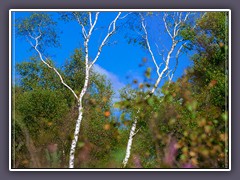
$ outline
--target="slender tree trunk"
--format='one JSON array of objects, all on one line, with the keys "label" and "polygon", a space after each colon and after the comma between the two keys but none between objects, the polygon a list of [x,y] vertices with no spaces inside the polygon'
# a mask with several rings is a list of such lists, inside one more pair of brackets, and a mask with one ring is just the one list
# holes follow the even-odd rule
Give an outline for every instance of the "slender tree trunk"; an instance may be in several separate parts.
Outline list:
[{"label": "slender tree trunk", "polygon": [[125,168],[129,159],[131,151],[132,142],[133,140],[133,136],[137,133],[135,133],[137,122],[137,118],[135,118],[131,128],[130,134],[129,135],[127,147],[125,157],[123,161],[123,168]]},{"label": "slender tree trunk", "polygon": [[[73,12],[73,14],[79,24],[81,25],[82,29],[82,34],[84,39],[85,55],[85,64],[86,70],[84,86],[80,93],[79,98],[72,88],[65,83],[61,75],[56,68],[55,68],[49,63],[48,62],[46,56],[44,59],[42,54],[38,48],[39,44],[39,40],[43,39],[42,38],[41,23],[36,26],[38,32],[30,34],[33,30],[29,31],[29,29],[25,29],[28,30],[28,34],[26,34],[27,40],[30,44],[37,52],[42,62],[46,65],[56,73],[60,79],[62,84],[71,91],[75,98],[77,99],[78,103],[78,108],[79,112],[77,121],[76,122],[74,136],[72,142],[70,151],[69,168],[74,168],[74,156],[80,130],[81,123],[83,116],[83,108],[82,101],[88,87],[90,68],[95,64],[99,57],[102,51],[102,49],[106,44],[106,43],[111,35],[112,36],[116,30],[116,23],[119,18],[122,12],[118,12],[118,13],[114,20],[112,20],[108,27],[107,35],[106,35],[101,44],[98,48],[98,52],[93,61],[89,64],[89,62],[88,55],[89,57],[88,48],[88,44],[93,31],[98,19],[99,12],[96,12],[95,18],[93,22],[92,18],[92,14],[91,12],[87,13],[89,14],[89,30],[87,33],[85,26],[88,26],[87,25],[84,20],[81,19],[76,12]],[[129,13],[123,17],[121,17],[121,19],[125,18]],[[34,41],[35,43],[31,42]]]},{"label": "slender tree trunk", "polygon": [[[142,22],[141,23],[145,35],[144,39],[146,40],[146,44],[149,52],[152,58],[152,60],[156,68],[156,72],[158,76],[158,77],[151,91],[151,94],[153,94],[164,77],[165,73],[169,74],[170,73],[169,68],[169,63],[173,53],[177,45],[178,41],[176,39],[179,34],[179,24],[186,21],[190,13],[187,13],[184,19],[182,19],[182,15],[179,15],[179,16],[178,20],[175,20],[173,26],[173,32],[170,31],[168,23],[166,22],[167,14],[164,15],[163,19],[165,26],[165,28],[170,37],[172,41],[172,44],[170,49],[167,54],[166,60],[164,60],[165,68],[160,72],[161,65],[164,63],[158,64],[157,62],[154,54],[151,48],[151,46],[148,37],[148,33],[146,27],[146,23],[144,23],[144,17],[140,14]],[[132,141],[132,137],[131,134],[136,134],[135,132],[136,126],[135,121],[137,124],[137,117],[135,117],[135,119],[131,129],[131,132],[129,138],[127,147],[127,151],[123,163],[123,167],[125,167],[129,158],[130,154]],[[155,142],[155,146],[158,157],[157,159],[161,158],[160,157],[160,152],[157,147],[156,140]],[[175,56],[176,59],[178,59],[178,56],[183,46],[183,43],[178,50]],[[148,99],[151,95],[147,95],[144,99]]]},{"label": "slender tree trunk", "polygon": [[79,97],[79,107],[78,109],[79,113],[78,118],[76,122],[74,135],[71,146],[70,153],[69,164],[69,168],[74,168],[75,153],[76,147],[78,140],[78,138],[80,130],[81,123],[83,116],[83,108],[82,101],[84,96],[86,92],[88,87],[89,77],[89,70],[87,66],[86,69],[86,75],[83,89],[82,90]]},{"label": "slender tree trunk", "polygon": [[78,143],[78,138],[80,130],[81,123],[83,114],[83,107],[80,106],[79,109],[79,113],[78,118],[76,122],[75,128],[74,137],[72,141],[70,152],[69,167],[70,168],[74,168],[74,166],[75,152],[77,141]]}]

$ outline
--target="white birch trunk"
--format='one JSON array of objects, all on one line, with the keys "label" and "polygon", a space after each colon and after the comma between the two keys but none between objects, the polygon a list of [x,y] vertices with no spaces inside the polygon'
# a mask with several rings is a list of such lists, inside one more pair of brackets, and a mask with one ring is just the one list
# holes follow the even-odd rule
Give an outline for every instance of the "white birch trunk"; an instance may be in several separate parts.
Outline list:
[{"label": "white birch trunk", "polygon": [[125,157],[122,164],[123,164],[123,168],[125,168],[127,164],[131,153],[131,149],[132,145],[133,137],[136,133],[135,133],[137,122],[137,118],[135,118],[131,128],[129,137],[126,151]]},{"label": "white birch trunk", "polygon": [[76,147],[78,140],[78,138],[80,130],[81,123],[83,115],[83,108],[82,101],[84,96],[86,92],[88,87],[89,77],[89,70],[90,69],[86,68],[86,74],[84,86],[80,94],[79,99],[79,110],[78,108],[79,112],[77,113],[79,113],[77,121],[76,120],[74,135],[71,145],[70,153],[69,164],[69,168],[74,168],[75,154]]},{"label": "white birch trunk", "polygon": [[[158,76],[158,77],[152,89],[150,94],[154,94],[155,91],[162,80],[165,76],[164,75],[165,73],[169,74],[170,73],[169,68],[169,63],[172,55],[178,43],[178,41],[176,41],[176,37],[180,34],[178,34],[180,29],[179,28],[180,23],[186,21],[190,13],[187,13],[183,19],[182,17],[182,13],[176,15],[180,17],[176,20],[174,20],[173,28],[173,32],[170,31],[169,26],[166,21],[167,15],[165,12],[163,19],[165,28],[167,32],[171,39],[172,43],[171,47],[167,54],[166,60],[164,60],[165,65],[164,69],[160,72],[159,73],[162,62],[159,66],[156,60],[156,59],[149,42],[148,33],[146,28],[146,24],[144,23],[144,19],[142,15],[140,14],[142,20],[141,24],[145,35],[144,38],[146,40],[147,48],[152,58],[153,63],[156,67],[156,72]],[[128,141],[127,148],[125,156],[123,163],[123,167],[126,167],[127,164],[131,153],[131,149],[132,145],[133,137],[136,133],[137,117],[135,117],[134,122],[131,128],[131,130]],[[178,61],[178,57],[181,50],[183,46],[183,43],[179,48],[175,57]],[[147,95],[144,99],[148,99],[151,95]],[[174,72],[173,72],[170,79],[171,80],[173,76]],[[140,109],[138,109],[139,113]]]},{"label": "white birch trunk", "polygon": [[[83,106],[82,101],[85,94],[88,88],[90,70],[94,64],[98,59],[101,53],[102,49],[106,44],[107,40],[111,37],[116,30],[116,23],[119,18],[122,19],[126,17],[129,13],[123,17],[120,18],[121,12],[119,12],[113,21],[111,21],[108,27],[107,35],[105,37],[102,41],[101,45],[98,47],[98,51],[93,61],[89,64],[89,59],[88,44],[93,31],[98,19],[99,12],[96,12],[95,18],[93,22],[92,19],[92,14],[93,13],[89,12],[89,21],[90,27],[88,32],[86,31],[84,23],[80,20],[76,13],[73,13],[79,24],[81,25],[82,29],[82,34],[84,39],[85,55],[85,69],[86,67],[85,75],[85,79],[84,86],[80,93],[79,98],[72,88],[65,83],[60,73],[51,64],[47,62],[47,58],[45,56],[45,60],[42,54],[38,48],[39,42],[39,40],[42,35],[40,28],[39,26],[38,31],[39,29],[39,34],[34,37],[28,30],[28,35],[27,39],[30,44],[37,52],[42,62],[46,65],[56,73],[60,79],[62,84],[71,91],[74,96],[78,102],[79,109],[78,110],[79,112],[77,122],[76,120],[74,135],[71,145],[69,163],[69,168],[74,168],[75,152],[79,134],[80,130],[81,123],[83,116]],[[28,38],[31,38],[35,43],[34,45],[33,42]]]},{"label": "white birch trunk", "polygon": [[75,151],[78,140],[78,138],[80,130],[81,123],[83,115],[83,108],[81,105],[79,108],[79,113],[78,118],[76,122],[74,135],[71,146],[70,153],[69,164],[69,168],[74,168],[74,167]]},{"label": "white birch trunk", "polygon": [[86,70],[84,86],[79,96],[79,114],[75,127],[74,137],[72,141],[70,152],[69,164],[69,168],[74,168],[75,154],[76,147],[80,130],[80,127],[83,115],[83,108],[82,101],[88,87],[89,77],[90,70],[94,64],[98,59],[101,53],[103,46],[105,46],[106,42],[113,33],[115,32],[116,28],[116,22],[120,16],[121,12],[118,13],[116,17],[110,24],[108,28],[108,32],[98,49],[97,55],[95,57],[93,61],[89,65],[89,49],[88,44],[93,31],[98,19],[99,12],[96,13],[95,19],[93,23],[92,22],[92,16],[91,12],[89,12],[89,16],[90,28],[88,33],[86,35],[86,31],[84,27],[84,26],[78,18],[76,15],[76,17],[79,24],[81,25],[82,29],[82,33],[84,38],[85,56],[85,66]]}]

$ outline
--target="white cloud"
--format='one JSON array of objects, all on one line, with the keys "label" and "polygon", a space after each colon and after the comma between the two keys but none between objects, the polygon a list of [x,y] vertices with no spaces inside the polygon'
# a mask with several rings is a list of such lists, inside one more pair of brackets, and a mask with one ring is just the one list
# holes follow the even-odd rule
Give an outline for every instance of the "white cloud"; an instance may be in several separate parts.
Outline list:
[{"label": "white cloud", "polygon": [[97,64],[94,64],[94,65],[93,69],[98,73],[106,76],[108,80],[112,83],[113,91],[114,89],[115,94],[113,98],[114,103],[115,102],[118,101],[120,97],[119,90],[125,86],[125,84],[120,81],[118,77],[118,76],[113,73],[108,71]]}]

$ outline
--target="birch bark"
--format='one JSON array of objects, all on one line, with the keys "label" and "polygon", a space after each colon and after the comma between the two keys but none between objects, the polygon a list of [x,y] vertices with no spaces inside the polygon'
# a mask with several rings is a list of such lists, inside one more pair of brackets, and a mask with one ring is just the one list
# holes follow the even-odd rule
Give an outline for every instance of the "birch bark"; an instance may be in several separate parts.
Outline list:
[{"label": "birch bark", "polygon": [[[145,100],[149,98],[152,93],[153,95],[163,78],[167,77],[168,75],[170,80],[171,80],[175,71],[172,72],[171,76],[169,76],[169,75],[171,71],[169,69],[169,63],[173,53],[177,46],[181,41],[177,40],[179,37],[180,24],[186,22],[190,13],[186,13],[186,14],[183,18],[183,13],[181,12],[173,15],[177,17],[173,17],[173,24],[168,24],[166,18],[167,20],[168,14],[164,13],[163,17],[164,27],[171,39],[171,44],[172,42],[170,49],[167,54],[166,61],[163,57],[163,63],[159,64],[157,62],[154,54],[151,47],[149,40],[146,22],[142,14],[140,14],[141,20],[141,25],[144,33],[143,37],[145,40],[147,47],[148,50],[151,56],[153,62],[156,68],[156,72],[158,76],[152,89],[150,92],[150,94],[145,97]],[[123,168],[125,168],[127,164],[130,157],[132,144],[133,140],[133,136],[138,132],[135,132],[138,120],[138,116],[134,118],[134,122],[132,125],[128,140],[127,147],[124,160],[123,160],[122,164]],[[178,57],[181,50],[184,44],[181,44],[177,51],[175,55],[176,61],[178,60]],[[165,67],[160,71],[161,65],[165,63]],[[173,26],[172,32],[170,29],[171,25]],[[138,109],[138,112],[140,112],[140,109]],[[167,74],[166,76],[164,75]]]},{"label": "birch bark", "polygon": [[92,62],[89,62],[89,42],[93,32],[96,24],[98,20],[99,12],[95,12],[95,18],[93,21],[92,16],[92,12],[88,12],[89,24],[88,22],[89,29],[87,32],[86,27],[86,22],[82,22],[76,12],[73,12],[73,14],[82,29],[82,35],[84,40],[85,56],[85,75],[84,86],[79,96],[78,97],[76,93],[75,92],[68,84],[64,82],[63,78],[56,68],[55,68],[49,63],[48,63],[47,59],[42,53],[40,49],[38,48],[39,44],[39,40],[42,36],[40,23],[39,25],[38,23],[38,33],[36,36],[36,32],[32,34],[28,31],[27,39],[30,44],[35,50],[38,54],[40,59],[46,66],[54,71],[58,76],[61,81],[62,84],[71,91],[78,103],[78,117],[76,121],[74,135],[71,145],[70,152],[69,164],[69,168],[74,168],[75,153],[82,120],[83,116],[83,109],[84,111],[83,100],[84,96],[88,88],[89,81],[90,75],[90,71],[91,69],[98,59],[101,53],[103,48],[106,44],[109,39],[114,33],[116,30],[116,23],[118,19],[122,19],[126,17],[128,14],[123,17],[120,17],[121,13],[122,12],[118,12],[118,13],[114,19],[115,20],[112,20],[107,28],[107,33],[105,37],[98,48],[97,54]]},{"label": "birch bark", "polygon": [[129,137],[127,146],[126,153],[125,157],[123,161],[123,167],[127,167],[126,166],[128,162],[129,156],[130,158],[132,144],[133,138],[136,133],[135,130],[136,130],[137,122],[137,117],[135,117],[134,121],[131,128]]},{"label": "birch bark", "polygon": [[79,101],[79,105],[78,112],[79,114],[76,122],[74,134],[74,137],[72,141],[70,152],[69,164],[69,168],[74,168],[74,164],[75,154],[76,147],[78,140],[79,133],[83,115],[83,108],[82,101],[84,96],[86,92],[88,87],[89,75],[89,71],[90,70],[86,69],[86,76],[84,86],[80,94]]},{"label": "birch bark", "polygon": [[81,123],[83,116],[83,106],[82,101],[85,94],[88,88],[89,78],[90,71],[94,64],[98,59],[101,53],[103,46],[105,46],[107,41],[111,35],[115,32],[116,28],[116,22],[119,18],[121,14],[121,12],[119,12],[115,18],[110,24],[108,28],[108,32],[98,49],[97,55],[91,63],[89,63],[89,48],[88,44],[93,31],[98,19],[99,12],[96,13],[95,19],[93,23],[92,22],[92,16],[91,12],[89,12],[89,16],[90,28],[88,33],[87,34],[84,26],[80,19],[76,16],[75,16],[78,22],[81,26],[84,39],[85,55],[85,70],[86,68],[85,75],[85,79],[84,86],[79,96],[79,114],[75,127],[74,137],[72,141],[70,152],[69,164],[69,168],[74,168],[74,163],[76,146],[78,141],[78,138],[80,130]]}]

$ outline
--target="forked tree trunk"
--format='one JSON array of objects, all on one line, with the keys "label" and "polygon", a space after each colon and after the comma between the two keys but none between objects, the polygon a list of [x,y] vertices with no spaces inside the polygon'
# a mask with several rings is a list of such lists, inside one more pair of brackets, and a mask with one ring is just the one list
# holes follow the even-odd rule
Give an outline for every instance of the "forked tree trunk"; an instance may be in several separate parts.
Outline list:
[{"label": "forked tree trunk", "polygon": [[[93,31],[98,19],[99,12],[96,12],[95,18],[96,19],[92,20],[92,14],[93,13],[89,12],[89,31],[87,32],[85,28],[86,25],[84,21],[81,20],[77,14],[77,13],[72,12],[75,17],[78,23],[81,25],[82,29],[82,34],[84,39],[85,55],[85,66],[86,70],[84,86],[80,93],[79,98],[77,95],[71,87],[64,82],[63,78],[56,68],[55,68],[45,60],[47,60],[47,58],[44,59],[42,54],[38,48],[39,44],[39,40],[41,40],[42,33],[41,31],[40,24],[38,25],[38,29],[37,36],[35,33],[31,34],[28,30],[27,39],[30,44],[37,52],[42,62],[46,65],[56,73],[60,79],[62,84],[71,91],[74,96],[78,102],[78,110],[79,112],[75,127],[74,136],[71,144],[70,155],[69,164],[69,168],[74,168],[74,162],[76,146],[78,141],[78,138],[80,130],[81,123],[83,116],[83,106],[82,101],[88,87],[90,69],[91,69],[98,59],[101,53],[102,49],[106,44],[109,39],[109,37],[113,35],[113,34],[116,30],[116,23],[119,18],[122,12],[118,12],[118,13],[114,20],[112,20],[108,27],[107,35],[105,37],[102,41],[100,46],[98,47],[98,51],[93,61],[89,64],[89,61],[88,44]],[[123,17],[121,17],[121,19],[125,18],[129,13]],[[33,44],[32,40],[36,43]],[[29,37],[32,41],[28,39]]]}]

